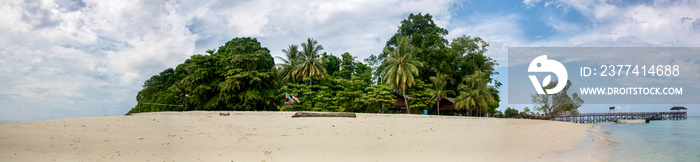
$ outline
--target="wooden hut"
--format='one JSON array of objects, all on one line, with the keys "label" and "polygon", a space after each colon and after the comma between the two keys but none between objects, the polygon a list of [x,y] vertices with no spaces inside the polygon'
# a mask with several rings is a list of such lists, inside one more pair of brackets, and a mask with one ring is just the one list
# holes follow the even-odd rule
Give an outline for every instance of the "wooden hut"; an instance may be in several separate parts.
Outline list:
[{"label": "wooden hut", "polygon": [[[392,92],[392,93],[394,96],[394,98],[396,101],[393,108],[390,109],[390,111],[397,113],[405,113],[406,111],[406,103],[404,98],[403,95],[400,94],[396,92]],[[405,98],[408,98],[409,100],[413,97],[408,96]]]},{"label": "wooden hut", "polygon": [[438,115],[454,115],[455,112],[457,112],[454,108],[454,102],[455,98],[452,98],[448,97],[446,98],[442,98],[444,99],[440,100],[439,107],[438,107],[440,114]]}]

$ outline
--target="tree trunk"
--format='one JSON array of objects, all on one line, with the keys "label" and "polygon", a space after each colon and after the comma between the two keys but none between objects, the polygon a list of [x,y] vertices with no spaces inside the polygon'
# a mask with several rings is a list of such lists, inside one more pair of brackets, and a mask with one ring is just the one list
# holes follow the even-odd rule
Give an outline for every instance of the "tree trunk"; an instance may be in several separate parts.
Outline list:
[{"label": "tree trunk", "polygon": [[[314,76],[310,74],[312,73],[309,73],[310,77],[310,85],[311,86],[312,86],[313,78]],[[315,66],[315,64],[312,60],[311,63],[314,68]],[[312,87],[310,87],[308,87],[310,88]]]},{"label": "tree trunk", "polygon": [[438,99],[437,104],[437,109],[436,107],[437,113],[437,115],[440,115],[439,104],[440,106],[439,102],[440,104],[440,99]]},{"label": "tree trunk", "polygon": [[404,100],[405,98],[405,103],[407,111],[407,114],[410,114],[410,109],[408,104],[407,97],[405,93],[405,88],[402,89]]}]

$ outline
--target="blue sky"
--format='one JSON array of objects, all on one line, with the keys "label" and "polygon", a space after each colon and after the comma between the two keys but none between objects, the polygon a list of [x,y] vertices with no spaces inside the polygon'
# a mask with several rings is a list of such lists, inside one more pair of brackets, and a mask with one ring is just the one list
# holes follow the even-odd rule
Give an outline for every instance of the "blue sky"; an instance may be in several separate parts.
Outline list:
[{"label": "blue sky", "polygon": [[[176,0],[150,1],[38,0],[34,1],[0,1],[0,68],[0,119],[19,120],[39,120],[72,117],[114,115],[123,114],[136,104],[135,96],[147,78],[167,68],[176,66],[190,56],[218,47],[234,37],[255,37],[276,56],[281,55],[281,50],[291,44],[298,44],[309,37],[317,39],[329,53],[339,54],[349,52],[360,60],[380,52],[387,39],[396,31],[400,21],[412,13],[431,13],[438,25],[449,30],[448,39],[464,35],[481,37],[490,43],[488,55],[499,61],[499,81],[507,81],[507,47],[699,47],[700,39],[700,1],[641,1],[567,0],[558,1],[536,0],[514,1],[412,0],[369,1],[365,0],[341,1],[292,1],[270,0],[219,1],[213,0],[187,1]],[[625,111],[664,111],[668,105],[616,105]],[[611,105],[585,105],[581,110],[585,112],[598,112],[600,107],[606,108]],[[696,105],[687,105],[693,115],[700,115]],[[512,105],[502,102],[503,107],[511,106],[520,109],[527,105]],[[507,86],[503,86],[502,96],[507,93]]]}]

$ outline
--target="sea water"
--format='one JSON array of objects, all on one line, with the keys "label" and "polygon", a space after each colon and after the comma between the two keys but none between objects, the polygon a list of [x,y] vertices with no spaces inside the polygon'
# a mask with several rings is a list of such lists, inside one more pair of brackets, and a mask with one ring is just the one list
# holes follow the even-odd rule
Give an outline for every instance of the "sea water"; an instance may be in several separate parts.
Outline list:
[{"label": "sea water", "polygon": [[601,124],[605,136],[613,141],[610,149],[609,156],[610,161],[700,161],[700,117],[688,117],[688,119],[682,120],[653,120],[646,124]]},{"label": "sea water", "polygon": [[3,123],[10,123],[19,122],[21,121],[13,120],[8,120],[0,119],[0,124]]}]

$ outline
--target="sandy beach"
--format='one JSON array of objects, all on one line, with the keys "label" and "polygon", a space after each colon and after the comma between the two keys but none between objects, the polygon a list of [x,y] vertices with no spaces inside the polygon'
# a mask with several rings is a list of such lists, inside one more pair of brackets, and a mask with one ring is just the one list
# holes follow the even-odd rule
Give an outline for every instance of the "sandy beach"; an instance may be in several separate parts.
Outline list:
[{"label": "sandy beach", "polygon": [[[159,112],[135,114],[131,116],[110,116],[75,118],[0,124],[0,161],[201,161],[426,161],[539,161],[543,160],[564,161],[579,161],[600,160],[588,150],[592,150],[587,141],[596,141],[590,134],[592,125],[550,121],[513,119],[384,114],[357,114],[357,118],[324,117],[306,118],[290,118],[295,112],[226,112],[231,116],[219,116],[219,112]],[[582,144],[587,148],[582,150]]]}]

